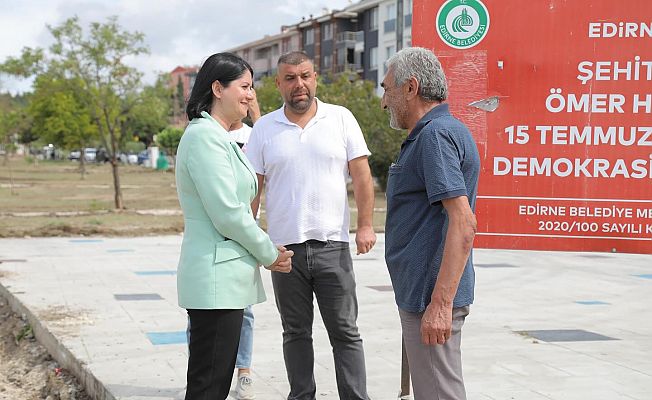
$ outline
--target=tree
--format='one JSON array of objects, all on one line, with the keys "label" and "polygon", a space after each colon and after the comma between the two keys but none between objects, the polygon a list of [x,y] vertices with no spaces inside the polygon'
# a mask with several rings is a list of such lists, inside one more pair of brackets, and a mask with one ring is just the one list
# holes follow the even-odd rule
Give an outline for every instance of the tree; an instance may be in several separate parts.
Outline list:
[{"label": "tree", "polygon": [[149,51],[143,43],[144,37],[142,33],[123,31],[115,17],[109,17],[105,23],[91,22],[88,32],[84,32],[80,26],[78,18],[74,16],[56,27],[47,26],[55,41],[47,53],[40,49],[25,48],[20,58],[9,58],[0,68],[4,72],[25,77],[36,76],[46,73],[63,81],[75,83],[75,87],[66,88],[70,91],[78,90],[80,96],[88,107],[90,118],[97,128],[100,140],[106,149],[110,158],[113,176],[115,207],[119,209],[124,208],[120,183],[118,157],[119,150],[130,130],[129,115],[141,99],[140,94],[142,73],[124,63],[126,58],[135,57]]},{"label": "tree", "polygon": [[122,139],[121,148],[128,138],[135,138],[149,147],[153,141],[154,136],[163,129],[166,128],[170,120],[174,101],[172,91],[168,86],[169,75],[163,74],[158,77],[157,82],[153,85],[145,87],[140,93],[135,105],[126,118],[126,134]]},{"label": "tree", "polygon": [[26,112],[26,106],[27,102],[25,96],[13,96],[9,94],[0,94],[0,144],[4,151],[4,156],[3,165],[8,165],[8,159],[10,155],[15,152],[17,143],[28,143],[36,139],[30,127],[30,122],[29,117]]},{"label": "tree", "polygon": [[360,125],[369,149],[372,154],[369,158],[369,162],[372,173],[378,180],[382,190],[385,190],[387,181],[389,167],[398,155],[401,145],[406,137],[406,131],[399,132],[389,127],[389,114],[381,108],[381,99],[375,94],[375,84],[369,81],[357,80],[351,81],[346,73],[335,77],[329,77],[330,83],[324,83],[324,80],[320,79],[317,91],[319,98],[325,102],[342,105],[352,112]]},{"label": "tree", "polygon": [[88,146],[92,140],[97,139],[98,133],[97,126],[92,122],[90,111],[80,95],[81,90],[72,91],[67,89],[81,86],[81,82],[59,79],[48,74],[43,74],[38,76],[34,84],[34,91],[28,111],[32,118],[32,130],[39,132],[42,138],[48,142],[67,150],[80,149],[80,167],[81,179],[84,179],[85,165],[84,148]]},{"label": "tree", "polygon": [[156,138],[157,143],[163,148],[172,156],[174,161],[176,156],[179,143],[184,132],[182,129],[170,126],[159,133]]},{"label": "tree", "polygon": [[4,151],[4,156],[3,165],[9,165],[9,155],[15,151],[15,143],[20,122],[20,115],[17,111],[1,112],[0,115],[0,143]]},{"label": "tree", "polygon": [[184,89],[183,82],[181,78],[180,77],[177,81],[176,94],[175,93],[176,101],[176,105],[180,111],[185,109],[185,104]]},{"label": "tree", "polygon": [[4,157],[3,164],[8,168],[10,185],[10,192],[12,195],[17,194],[14,190],[13,173],[9,160],[9,156],[16,151],[16,143],[22,131],[28,129],[28,124],[25,116],[23,110],[19,109],[13,109],[9,111],[0,113],[0,144],[4,152]]},{"label": "tree", "polygon": [[283,100],[276,87],[274,76],[267,76],[262,78],[261,83],[255,86],[257,100],[261,111],[261,115],[264,115],[279,108],[283,104]]}]

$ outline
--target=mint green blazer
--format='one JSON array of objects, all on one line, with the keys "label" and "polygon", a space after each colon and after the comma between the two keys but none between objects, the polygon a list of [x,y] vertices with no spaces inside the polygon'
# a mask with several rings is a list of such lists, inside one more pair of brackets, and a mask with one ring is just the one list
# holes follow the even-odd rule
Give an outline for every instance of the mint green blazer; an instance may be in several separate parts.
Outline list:
[{"label": "mint green blazer", "polygon": [[203,118],[195,118],[188,125],[178,147],[175,172],[178,197],[183,212],[185,225],[177,276],[179,306],[188,309],[240,309],[266,300],[261,280],[259,264],[270,265],[277,259],[278,251],[266,233],[257,226],[250,204],[258,190],[256,174],[238,145],[230,142],[227,131],[206,112],[202,112]]}]

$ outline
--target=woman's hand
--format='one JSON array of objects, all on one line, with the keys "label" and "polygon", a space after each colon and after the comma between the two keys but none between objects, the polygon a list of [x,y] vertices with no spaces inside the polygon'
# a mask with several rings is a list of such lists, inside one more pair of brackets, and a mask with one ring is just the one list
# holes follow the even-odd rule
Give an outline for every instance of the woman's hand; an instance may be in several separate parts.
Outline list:
[{"label": "woman's hand", "polygon": [[249,101],[248,110],[248,115],[250,118],[252,122],[254,125],[261,116],[261,113],[257,99],[256,91],[252,88],[251,91],[252,91],[253,99]]},{"label": "woman's hand", "polygon": [[268,269],[274,272],[288,273],[292,270],[291,262],[291,258],[294,254],[294,251],[288,250],[283,246],[277,246],[279,253],[277,258],[274,263],[264,268]]}]

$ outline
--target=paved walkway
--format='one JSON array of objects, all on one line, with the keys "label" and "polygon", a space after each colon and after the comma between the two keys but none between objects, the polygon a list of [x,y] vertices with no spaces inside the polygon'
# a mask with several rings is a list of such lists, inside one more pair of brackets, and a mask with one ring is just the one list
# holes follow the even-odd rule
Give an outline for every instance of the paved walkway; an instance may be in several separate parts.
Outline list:
[{"label": "paved walkway", "polygon": [[[652,399],[652,255],[476,250],[477,297],[463,332],[463,356],[469,400],[583,400]],[[146,400],[173,399],[184,388],[187,357],[185,341],[185,312],[176,305],[175,271],[181,236],[131,238],[90,238],[0,239],[0,294],[8,298],[14,307],[29,317],[36,335],[64,366],[78,373],[91,393],[102,399]],[[383,235],[370,255],[354,256],[360,306],[359,327],[365,343],[370,397],[374,399],[396,399],[400,382],[400,335],[398,318],[383,257]],[[273,300],[254,307],[255,319],[254,377],[259,400],[282,400],[288,391],[282,357],[280,324]],[[322,321],[315,321],[317,399],[337,399],[331,351]],[[273,297],[269,272],[262,272],[269,298]]]}]

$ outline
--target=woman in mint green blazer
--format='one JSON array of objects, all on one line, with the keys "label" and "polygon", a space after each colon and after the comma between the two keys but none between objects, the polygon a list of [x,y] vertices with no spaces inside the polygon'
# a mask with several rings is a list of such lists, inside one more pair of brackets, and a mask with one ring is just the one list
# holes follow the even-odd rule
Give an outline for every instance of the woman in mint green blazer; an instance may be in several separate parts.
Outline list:
[{"label": "woman in mint green blazer", "polygon": [[237,144],[230,142],[227,130],[232,123],[246,116],[249,101],[253,99],[252,90],[253,70],[246,61],[231,53],[219,53],[210,56],[200,68],[186,108],[189,122],[178,148],[175,173],[179,201],[184,215],[185,226],[177,277],[179,305],[187,309],[190,322],[190,332],[186,400],[205,399],[225,399],[228,394],[237,352],[244,307],[266,300],[259,270],[259,263],[274,271],[290,272],[292,252],[275,246],[264,231],[257,226],[250,205],[258,190],[256,174]]}]

